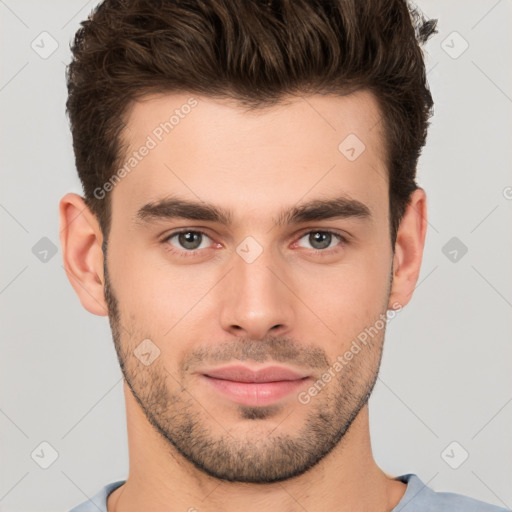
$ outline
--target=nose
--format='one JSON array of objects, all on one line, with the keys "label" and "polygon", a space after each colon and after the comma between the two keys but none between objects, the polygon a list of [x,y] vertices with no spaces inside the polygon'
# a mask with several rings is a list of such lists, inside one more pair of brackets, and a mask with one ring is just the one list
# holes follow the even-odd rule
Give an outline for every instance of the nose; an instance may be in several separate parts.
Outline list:
[{"label": "nose", "polygon": [[297,299],[290,289],[291,287],[283,265],[277,265],[278,258],[272,256],[270,251],[264,250],[256,260],[249,263],[235,253],[233,260],[233,267],[224,281],[222,292],[220,319],[223,329],[233,335],[241,337],[249,337],[253,339],[262,339],[267,335],[279,336],[284,335],[291,330],[294,324]]}]

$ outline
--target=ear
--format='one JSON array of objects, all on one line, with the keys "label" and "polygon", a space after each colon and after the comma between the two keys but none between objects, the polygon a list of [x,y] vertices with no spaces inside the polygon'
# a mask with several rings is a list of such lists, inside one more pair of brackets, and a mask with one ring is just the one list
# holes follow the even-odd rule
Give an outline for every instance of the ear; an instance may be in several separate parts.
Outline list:
[{"label": "ear", "polygon": [[398,228],[393,265],[393,281],[387,309],[400,309],[410,301],[419,276],[427,227],[427,214],[426,195],[424,189],[418,188],[411,195],[410,200]]},{"label": "ear", "polygon": [[69,192],[61,200],[59,206],[60,228],[60,240],[64,263],[64,268],[68,277],[84,308],[91,313],[101,316],[106,316],[108,311],[104,295],[103,255],[102,246],[103,238],[99,224],[95,216],[90,210],[81,196]]}]

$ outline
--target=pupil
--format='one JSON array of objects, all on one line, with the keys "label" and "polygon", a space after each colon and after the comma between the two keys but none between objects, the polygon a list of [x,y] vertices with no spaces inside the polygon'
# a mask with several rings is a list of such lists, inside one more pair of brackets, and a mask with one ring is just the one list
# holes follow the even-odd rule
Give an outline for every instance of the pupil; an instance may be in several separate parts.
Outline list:
[{"label": "pupil", "polygon": [[[329,233],[317,232],[312,235],[310,235],[310,241],[312,244],[312,246],[318,249],[322,249],[327,248],[330,244],[331,239],[331,235]],[[319,247],[314,245],[318,242],[319,242]]]},{"label": "pupil", "polygon": [[189,232],[185,232],[187,233],[180,233],[179,237],[179,241],[182,246],[189,249],[193,249],[197,248],[200,244],[197,244],[197,240],[199,239],[199,233]]}]

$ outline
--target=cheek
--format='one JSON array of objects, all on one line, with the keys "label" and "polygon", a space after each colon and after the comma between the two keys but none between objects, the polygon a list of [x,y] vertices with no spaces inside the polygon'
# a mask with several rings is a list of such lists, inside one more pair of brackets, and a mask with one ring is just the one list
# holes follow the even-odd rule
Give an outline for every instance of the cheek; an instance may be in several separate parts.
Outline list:
[{"label": "cheek", "polygon": [[160,319],[159,311],[165,307],[163,299],[166,295],[163,290],[167,285],[164,279],[166,275],[153,265],[147,263],[141,251],[127,240],[119,238],[109,242],[108,258],[110,275],[113,290],[119,302],[121,314],[126,322],[130,320],[133,326],[135,318],[138,326],[145,325],[145,318],[154,321]]},{"label": "cheek", "polygon": [[367,326],[373,324],[375,320],[386,309],[390,277],[391,258],[380,258],[360,254],[356,262],[330,267],[315,266],[309,266],[307,270],[295,272],[294,287],[298,292],[300,297],[314,314],[308,316],[311,322],[325,330],[322,322],[332,330],[338,340],[344,340],[356,335]]},{"label": "cheek", "polygon": [[165,251],[154,248],[152,251],[143,251],[124,243],[123,252],[109,254],[109,268],[114,292],[120,304],[120,312],[127,329],[140,335],[153,337],[163,341],[170,339],[201,310],[201,300],[219,278],[214,268],[198,270],[194,265],[184,266],[174,266],[165,259]]}]

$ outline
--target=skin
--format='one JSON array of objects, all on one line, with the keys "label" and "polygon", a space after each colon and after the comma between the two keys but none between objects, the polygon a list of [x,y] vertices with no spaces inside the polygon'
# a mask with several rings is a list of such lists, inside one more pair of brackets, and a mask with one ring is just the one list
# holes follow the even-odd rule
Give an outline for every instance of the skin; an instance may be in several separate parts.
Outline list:
[{"label": "skin", "polygon": [[[383,327],[345,366],[306,405],[298,400],[298,391],[306,391],[350,348],[352,341],[390,309],[399,309],[409,302],[419,275],[426,230],[426,196],[422,189],[415,190],[400,225],[394,252],[390,239],[387,171],[378,104],[370,92],[362,91],[346,96],[319,95],[292,98],[272,108],[247,113],[236,102],[195,96],[199,104],[111,191],[112,219],[106,262],[102,250],[103,236],[97,221],[80,196],[67,193],[60,202],[61,238],[65,270],[85,310],[97,315],[108,315],[124,377],[130,464],[128,481],[108,497],[108,511],[291,511],[390,511],[401,499],[407,486],[381,470],[373,459],[369,431],[368,399],[378,374],[385,332]],[[201,370],[237,362],[256,368],[276,362],[310,377],[301,388],[268,406],[241,407],[206,383]],[[128,153],[140,147],[156,127],[192,96],[187,93],[145,97],[128,112],[124,139]],[[187,219],[154,219],[149,222],[136,222],[136,212],[144,205],[172,194],[186,200],[204,201],[232,211],[232,225]],[[367,205],[370,216],[327,219],[289,225],[273,225],[280,212],[315,199],[328,199],[342,195]],[[367,146],[358,158],[350,162],[337,147],[352,132]],[[248,235],[258,242],[263,252],[250,264],[235,250]],[[150,365],[144,365],[133,352],[147,338],[161,351]],[[185,256],[190,247],[182,237],[167,238],[181,228],[207,235],[197,241],[195,255]],[[312,235],[327,230],[346,236],[347,244],[334,236],[321,245]]]}]

